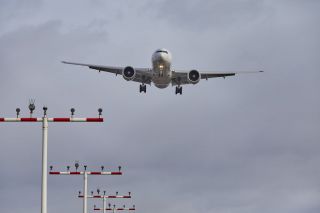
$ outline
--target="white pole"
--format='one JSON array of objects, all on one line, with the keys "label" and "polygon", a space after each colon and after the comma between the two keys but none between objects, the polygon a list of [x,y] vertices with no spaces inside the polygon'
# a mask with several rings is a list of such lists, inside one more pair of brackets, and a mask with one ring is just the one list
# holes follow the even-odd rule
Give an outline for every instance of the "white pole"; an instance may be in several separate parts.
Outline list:
[{"label": "white pole", "polygon": [[47,213],[47,152],[48,134],[48,119],[45,114],[43,118],[43,135],[42,140],[43,138],[42,149],[42,183],[41,202],[41,213]]},{"label": "white pole", "polygon": [[83,203],[83,213],[87,213],[87,173],[85,170],[84,175],[84,195],[83,200],[84,198]]},{"label": "white pole", "polygon": [[107,197],[103,196],[103,213],[107,212],[106,211],[106,198]]}]

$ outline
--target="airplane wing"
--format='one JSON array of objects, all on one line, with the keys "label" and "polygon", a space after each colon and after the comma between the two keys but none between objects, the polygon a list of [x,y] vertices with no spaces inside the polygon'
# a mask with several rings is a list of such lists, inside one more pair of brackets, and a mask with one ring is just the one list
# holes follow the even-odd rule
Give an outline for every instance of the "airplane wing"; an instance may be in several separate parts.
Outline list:
[{"label": "airplane wing", "polygon": [[[239,74],[255,73],[264,72],[262,71],[240,71],[236,72],[200,72],[200,78],[208,80],[208,78],[215,78],[222,77],[224,78],[229,76],[233,76]],[[172,84],[173,86],[177,85],[190,84],[190,83],[188,80],[188,71],[173,71],[172,78]]]},{"label": "airplane wing", "polygon": [[[67,64],[83,66],[89,67],[90,69],[94,69],[100,71],[98,72],[104,71],[102,72],[107,72],[112,73],[118,75],[122,75],[122,69],[123,71],[124,67],[118,67],[99,65],[88,64],[78,63],[72,62],[62,61],[62,63]],[[152,78],[151,74],[150,69],[146,68],[134,68],[136,72],[136,75],[133,81],[147,84],[151,84],[151,78]]]}]

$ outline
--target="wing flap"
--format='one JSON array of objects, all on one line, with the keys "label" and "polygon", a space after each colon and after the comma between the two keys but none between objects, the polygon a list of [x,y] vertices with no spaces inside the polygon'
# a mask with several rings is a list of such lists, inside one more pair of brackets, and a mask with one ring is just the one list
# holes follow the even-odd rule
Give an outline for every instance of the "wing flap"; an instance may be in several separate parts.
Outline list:
[{"label": "wing flap", "polygon": [[[258,73],[264,71],[239,71],[235,72],[200,72],[201,78],[202,79],[215,78],[222,77],[224,78],[229,76],[233,76],[239,74]],[[177,71],[179,72],[173,71],[172,84],[173,86],[178,85],[189,84],[188,77],[188,71]]]},{"label": "wing flap", "polygon": [[[66,64],[84,66],[91,68],[89,69],[94,69],[99,71],[99,72],[101,71],[122,75],[122,70],[125,68],[121,67],[108,66],[100,65],[88,64],[82,63],[78,63],[72,62],[62,61],[62,63]],[[146,68],[135,68],[136,72],[136,76],[132,81],[149,84],[151,84],[151,76],[150,69]]]},{"label": "wing flap", "polygon": [[86,66],[90,68],[91,69],[95,69],[95,70],[108,72],[116,74],[121,74],[123,68],[121,67],[106,66],[100,65],[86,64],[82,63],[78,63],[72,62],[62,61],[62,63],[67,64],[73,65]]}]

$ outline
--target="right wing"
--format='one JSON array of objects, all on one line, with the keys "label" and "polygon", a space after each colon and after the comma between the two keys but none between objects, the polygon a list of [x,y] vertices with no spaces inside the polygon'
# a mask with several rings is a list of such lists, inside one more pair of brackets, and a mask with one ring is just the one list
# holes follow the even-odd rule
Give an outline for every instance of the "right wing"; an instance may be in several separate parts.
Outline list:
[{"label": "right wing", "polygon": [[[83,66],[86,66],[92,69],[98,70],[100,73],[101,71],[106,72],[113,73],[117,75],[122,75],[122,69],[123,71],[124,67],[118,67],[99,65],[88,64],[78,63],[72,62],[62,61],[62,63],[67,64]],[[136,72],[136,75],[133,81],[142,83],[151,84],[151,81],[152,75],[149,68],[134,68]]]},{"label": "right wing", "polygon": [[[262,71],[248,71],[228,72],[222,71],[224,72],[199,72],[200,76],[200,79],[204,79],[208,80],[208,78],[215,78],[222,77],[224,78],[229,76],[233,76],[239,74],[251,73],[255,73],[264,72]],[[188,80],[188,71],[173,71],[172,84],[173,86],[176,85],[190,84]]]}]

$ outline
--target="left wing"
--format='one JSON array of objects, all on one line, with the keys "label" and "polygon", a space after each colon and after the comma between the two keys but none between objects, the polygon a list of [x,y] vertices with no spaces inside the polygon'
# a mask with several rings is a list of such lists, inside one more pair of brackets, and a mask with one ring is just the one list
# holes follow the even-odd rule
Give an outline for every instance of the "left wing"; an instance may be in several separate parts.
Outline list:
[{"label": "left wing", "polygon": [[[89,67],[90,69],[94,69],[99,71],[100,73],[101,71],[106,72],[113,73],[117,75],[122,75],[122,70],[123,72],[124,67],[118,67],[110,66],[98,65],[88,64],[78,63],[72,62],[62,61],[62,63],[74,65],[85,66]],[[136,72],[136,75],[134,79],[132,80],[134,81],[142,83],[151,84],[151,78],[152,78],[151,74],[150,69],[146,68],[134,68]]]},{"label": "left wing", "polygon": [[[264,71],[241,71],[237,72],[200,72],[200,79],[204,79],[208,80],[208,78],[215,78],[222,77],[224,78],[229,76],[233,76],[237,74],[258,73]],[[173,86],[177,85],[190,84],[190,83],[188,80],[188,73],[190,72],[184,71],[173,71],[172,74],[172,84]]]}]

